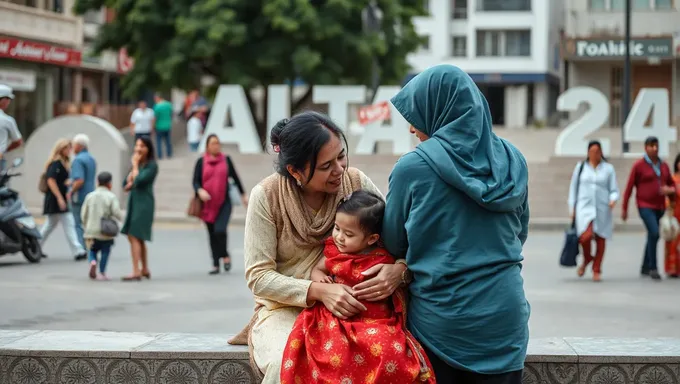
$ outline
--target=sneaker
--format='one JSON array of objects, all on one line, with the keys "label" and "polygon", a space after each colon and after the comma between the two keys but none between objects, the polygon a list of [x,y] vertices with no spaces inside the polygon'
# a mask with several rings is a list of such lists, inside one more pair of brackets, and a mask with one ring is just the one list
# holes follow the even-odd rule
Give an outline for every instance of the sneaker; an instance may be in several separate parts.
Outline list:
[{"label": "sneaker", "polygon": [[649,276],[654,280],[660,280],[662,279],[660,275],[657,270],[652,270],[649,272]]},{"label": "sneaker", "polygon": [[110,281],[110,278],[104,274],[100,274],[97,276],[97,280],[100,281]]},{"label": "sneaker", "polygon": [[97,262],[94,260],[90,262],[89,275],[90,279],[96,279],[97,275],[96,274]]},{"label": "sneaker", "polygon": [[647,269],[641,269],[641,273],[640,271],[641,276],[650,276],[650,271]]},{"label": "sneaker", "polygon": [[87,253],[81,253],[77,255],[74,258],[75,261],[81,261],[87,259]]}]

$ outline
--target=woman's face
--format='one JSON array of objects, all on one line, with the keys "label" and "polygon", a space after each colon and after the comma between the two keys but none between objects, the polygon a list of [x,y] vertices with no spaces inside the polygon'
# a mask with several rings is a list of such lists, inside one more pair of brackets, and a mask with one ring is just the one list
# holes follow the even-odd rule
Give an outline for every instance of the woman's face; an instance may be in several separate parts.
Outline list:
[{"label": "woman's face", "polygon": [[70,144],[68,145],[67,145],[60,151],[60,155],[65,158],[71,157],[70,156],[72,148]]},{"label": "woman's face", "polygon": [[141,155],[142,159],[146,159],[148,155],[148,149],[145,144],[142,140],[137,140],[135,144],[134,151],[135,153]]},{"label": "woman's face", "polygon": [[588,158],[591,162],[595,163],[599,163],[602,159],[602,152],[600,146],[596,145],[593,145],[589,148],[588,153]]},{"label": "woman's face", "polygon": [[221,147],[219,139],[216,137],[211,137],[208,142],[207,145],[207,149],[208,153],[212,155],[216,155],[221,151]]},{"label": "woman's face", "polygon": [[417,129],[411,125],[410,124],[409,129],[410,133],[414,135],[422,142],[423,142],[429,139],[430,138],[428,135]]},{"label": "woman's face", "polygon": [[322,192],[332,194],[338,193],[341,188],[343,174],[347,167],[347,160],[346,151],[342,144],[342,142],[335,134],[331,134],[331,139],[321,149],[318,154],[316,166],[311,180],[309,179],[310,171],[310,164],[308,164],[303,172],[296,171],[290,165],[288,170],[302,185],[305,190],[311,192]]}]

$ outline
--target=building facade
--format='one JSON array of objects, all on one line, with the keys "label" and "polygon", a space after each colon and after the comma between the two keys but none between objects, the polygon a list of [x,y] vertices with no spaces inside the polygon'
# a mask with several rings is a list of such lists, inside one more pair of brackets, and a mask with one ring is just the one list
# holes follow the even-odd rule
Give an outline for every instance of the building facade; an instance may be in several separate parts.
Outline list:
[{"label": "building facade", "polygon": [[562,61],[560,55],[560,32],[564,24],[564,1],[542,0],[427,0],[429,16],[417,18],[414,22],[418,32],[426,40],[419,52],[410,55],[409,62],[416,73],[434,65],[445,63],[457,65],[471,75],[489,101],[493,120],[496,125],[511,127],[525,127],[531,124],[543,125],[557,119],[555,108],[557,98],[560,92],[560,80],[562,72]]},{"label": "building facade", "polygon": [[[563,37],[563,53],[565,60],[564,88],[579,86],[589,86],[600,90],[610,101],[609,126],[614,127],[622,127],[623,70],[625,51],[625,19],[624,10],[625,0],[568,0],[567,5],[565,33]],[[678,56],[680,52],[678,41],[680,30],[680,0],[632,0],[632,8],[630,56],[632,61],[631,76],[631,105],[641,88],[665,88],[669,92],[671,119],[677,122],[680,115],[680,81],[678,77]]]},{"label": "building facade", "polygon": [[98,25],[105,21],[103,17],[96,19],[91,15],[87,17],[76,17],[71,12],[75,0],[0,0],[0,82],[14,87],[16,97],[8,113],[14,117],[23,135],[27,136],[40,125],[57,114],[64,103],[107,102],[111,99],[110,77],[102,78],[101,73],[112,73],[117,83],[117,54],[91,55],[87,49],[89,43],[96,33]]}]

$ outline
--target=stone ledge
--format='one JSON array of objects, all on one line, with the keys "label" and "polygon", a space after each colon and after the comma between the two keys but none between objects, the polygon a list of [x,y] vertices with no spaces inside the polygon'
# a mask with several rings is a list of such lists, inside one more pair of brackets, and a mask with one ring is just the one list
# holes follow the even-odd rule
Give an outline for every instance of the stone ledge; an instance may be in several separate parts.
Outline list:
[{"label": "stone ledge", "polygon": [[[226,343],[229,335],[206,334],[160,334],[74,331],[0,331],[0,384],[53,383],[128,384],[162,383],[257,384],[249,365],[247,348],[243,346],[231,346]],[[598,384],[660,383],[678,384],[680,380],[680,339],[663,338],[651,339],[546,338],[530,340],[523,380],[525,384]]]}]

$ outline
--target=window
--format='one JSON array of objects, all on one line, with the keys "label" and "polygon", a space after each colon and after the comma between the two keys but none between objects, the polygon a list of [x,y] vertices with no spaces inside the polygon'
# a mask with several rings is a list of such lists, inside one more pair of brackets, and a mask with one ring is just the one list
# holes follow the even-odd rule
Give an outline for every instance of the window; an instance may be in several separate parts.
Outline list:
[{"label": "window", "polygon": [[420,50],[425,51],[429,51],[430,47],[430,36],[421,36],[421,41]]},{"label": "window", "polygon": [[[673,9],[673,0],[631,0],[631,5],[633,10],[649,11],[650,10],[668,10]],[[599,11],[603,10],[622,11],[625,9],[626,0],[589,0],[589,5],[591,10]]]},{"label": "window", "polygon": [[505,56],[531,56],[531,34],[529,30],[519,30],[517,31],[509,31],[505,32]]},{"label": "window", "polygon": [[452,12],[452,18],[455,19],[467,19],[467,15],[468,1],[466,0],[450,0],[451,4]]},{"label": "window", "polygon": [[497,31],[485,30],[481,30],[477,32],[477,47],[476,54],[480,57],[498,57],[502,56],[515,57],[525,57],[531,55],[531,32],[527,30]]},{"label": "window", "polygon": [[452,57],[467,57],[467,36],[454,36],[452,39]]},{"label": "window", "polygon": [[531,11],[531,0],[478,0],[477,5],[477,10],[482,11]]}]

